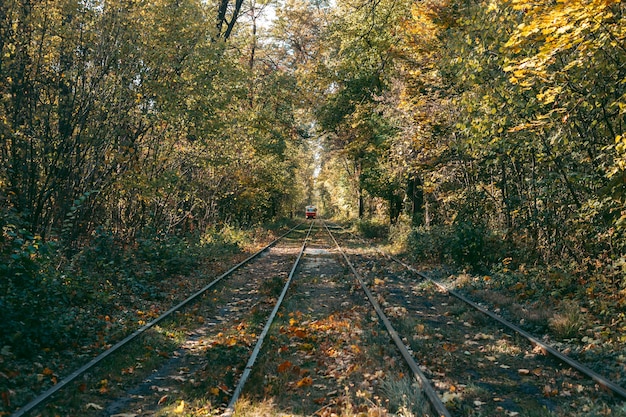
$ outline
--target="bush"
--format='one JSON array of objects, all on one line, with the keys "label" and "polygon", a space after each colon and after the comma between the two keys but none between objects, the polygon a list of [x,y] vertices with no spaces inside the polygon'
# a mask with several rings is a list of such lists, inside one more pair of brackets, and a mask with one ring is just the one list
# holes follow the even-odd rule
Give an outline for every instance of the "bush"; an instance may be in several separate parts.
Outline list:
[{"label": "bush", "polygon": [[504,246],[501,239],[482,225],[469,222],[459,222],[452,225],[436,225],[427,229],[423,227],[414,228],[409,236],[407,244],[410,251],[416,260],[436,262],[449,263],[463,268],[467,267],[474,271],[478,271],[489,267],[505,256]]},{"label": "bush", "polygon": [[444,262],[445,258],[445,247],[444,243],[447,238],[448,231],[442,226],[437,226],[427,229],[421,226],[412,230],[407,242],[408,249],[415,260],[425,262]]},{"label": "bush", "polygon": [[380,238],[384,239],[388,237],[389,229],[389,225],[378,220],[362,219],[356,222],[354,226],[359,234],[365,238],[372,239]]},{"label": "bush", "polygon": [[397,222],[389,226],[388,240],[392,244],[397,248],[401,250],[406,250],[413,230],[412,231],[411,223],[410,219],[405,216],[401,216]]}]

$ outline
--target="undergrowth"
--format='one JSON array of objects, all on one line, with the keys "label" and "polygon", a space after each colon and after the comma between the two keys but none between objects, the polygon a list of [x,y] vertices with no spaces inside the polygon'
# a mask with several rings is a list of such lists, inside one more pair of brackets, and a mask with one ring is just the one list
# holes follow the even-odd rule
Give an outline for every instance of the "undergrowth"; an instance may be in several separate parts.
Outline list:
[{"label": "undergrowth", "polygon": [[[118,340],[143,323],[150,321],[175,302],[184,299],[196,290],[185,276],[204,274],[203,265],[240,252],[255,242],[255,231],[236,230],[232,227],[210,230],[202,234],[179,236],[160,235],[147,232],[131,241],[121,239],[105,229],[98,229],[80,249],[70,255],[54,239],[47,242],[12,224],[3,224],[0,245],[0,319],[0,365],[5,371],[25,375],[38,371],[32,368],[32,361],[44,362],[44,367],[53,368],[66,357],[76,352],[88,354],[99,351]],[[10,385],[22,383],[16,380],[4,381]],[[41,385],[51,382],[45,377]],[[3,392],[11,387],[0,386]]]}]

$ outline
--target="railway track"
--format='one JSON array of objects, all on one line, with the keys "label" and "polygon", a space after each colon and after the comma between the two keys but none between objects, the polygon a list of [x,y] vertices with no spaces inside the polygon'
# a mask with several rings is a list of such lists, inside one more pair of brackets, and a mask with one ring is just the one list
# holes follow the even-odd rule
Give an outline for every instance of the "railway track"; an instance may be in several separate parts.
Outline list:
[{"label": "railway track", "polygon": [[[559,416],[624,414],[626,394],[624,388],[591,370],[586,366],[564,355],[546,343],[457,292],[448,288],[395,257],[388,256],[377,249],[368,253],[354,256],[353,263],[384,308],[392,317],[392,321],[401,334],[402,339],[426,369],[425,373],[453,415],[540,415]],[[343,243],[347,248],[363,246],[362,239],[350,235]]]},{"label": "railway track", "polygon": [[365,415],[448,416],[585,415],[601,402],[607,411],[616,406],[616,398],[609,393],[610,387],[547,355],[542,343],[532,343],[473,307],[397,260],[380,254],[338,227],[316,220],[305,227],[295,228],[231,270],[65,378],[12,416],[30,415],[105,416],[132,417],[177,414],[217,416],[246,415]]},{"label": "railway track", "polygon": [[[102,369],[111,366],[114,356],[128,356],[115,363],[121,374],[134,374],[137,366],[133,357],[138,352],[132,349],[137,345],[148,350],[148,356],[159,356],[166,360],[170,355],[181,356],[181,351],[166,352],[162,351],[151,352],[151,343],[165,333],[165,338],[173,338],[173,333],[167,329],[175,328],[185,321],[185,317],[175,317],[183,314],[185,309],[206,310],[205,314],[214,314],[213,320],[207,323],[207,327],[216,326],[229,313],[240,309],[239,304],[245,304],[253,299],[241,295],[259,293],[258,287],[247,291],[248,283],[242,283],[225,297],[216,297],[217,291],[221,292],[231,284],[224,286],[225,281],[230,281],[245,268],[252,272],[251,263],[266,254],[290,235],[301,232],[300,227],[296,226],[238,264],[231,268],[186,299],[144,325],[91,360],[66,376],[53,386],[13,413],[11,417],[30,415],[46,406],[41,415],[59,415],[59,409],[67,415],[110,415],[99,411],[107,411],[95,401],[102,400],[101,396],[94,396],[89,393],[106,394],[120,392],[109,387],[109,379],[100,379],[94,382],[93,374],[102,375],[108,373]],[[285,262],[283,258],[293,250],[293,243],[287,244],[275,250],[279,259],[276,263]],[[206,326],[198,326],[190,333],[188,343],[194,345],[194,339],[198,339]],[[263,302],[257,299],[251,303],[252,309]],[[73,407],[76,402],[85,409],[80,410]],[[204,303],[197,303],[203,299]]]}]

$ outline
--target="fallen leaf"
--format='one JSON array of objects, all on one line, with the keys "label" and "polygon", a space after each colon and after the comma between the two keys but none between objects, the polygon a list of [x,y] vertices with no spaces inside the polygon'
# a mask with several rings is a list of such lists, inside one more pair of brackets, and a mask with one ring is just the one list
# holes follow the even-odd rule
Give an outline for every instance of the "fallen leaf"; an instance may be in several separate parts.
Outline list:
[{"label": "fallen leaf", "polygon": [[185,401],[183,400],[182,399],[180,403],[173,412],[178,413],[180,414],[184,412],[185,405]]},{"label": "fallen leaf", "polygon": [[103,407],[97,404],[93,403],[89,403],[84,407],[87,409],[103,410]]},{"label": "fallen leaf", "polygon": [[444,392],[442,397],[442,401],[445,403],[449,403],[455,400],[456,399],[460,398],[460,396],[458,393]]},{"label": "fallen leaf", "polygon": [[278,365],[277,369],[278,373],[283,373],[290,369],[293,365],[290,361],[286,361]]},{"label": "fallen leaf", "polygon": [[129,368],[122,369],[122,374],[133,374],[135,369],[133,368],[135,367],[127,367]]},{"label": "fallen leaf", "polygon": [[157,404],[160,405],[164,404],[168,399],[168,395],[163,395],[165,396],[162,396],[159,400]]},{"label": "fallen leaf", "polygon": [[528,375],[530,374],[530,370],[526,369],[521,368],[523,369],[518,369],[518,374],[523,375]]},{"label": "fallen leaf", "polygon": [[304,377],[306,378],[302,378],[301,380],[297,382],[296,386],[300,388],[303,387],[312,385],[313,381],[311,377]]},{"label": "fallen leaf", "polygon": [[457,350],[457,346],[448,343],[444,343],[443,346],[444,351],[453,352]]},{"label": "fallen leaf", "polygon": [[555,396],[559,393],[558,389],[553,388],[549,385],[545,385],[543,389],[543,392],[544,396],[549,397]]}]

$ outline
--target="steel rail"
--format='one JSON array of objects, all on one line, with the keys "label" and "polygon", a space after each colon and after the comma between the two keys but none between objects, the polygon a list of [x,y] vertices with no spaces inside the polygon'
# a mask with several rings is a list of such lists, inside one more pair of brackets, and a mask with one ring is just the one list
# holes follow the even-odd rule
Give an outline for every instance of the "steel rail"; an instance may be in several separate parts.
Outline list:
[{"label": "steel rail", "polygon": [[270,315],[250,357],[231,399],[222,417],[231,417],[234,412],[236,404],[250,375],[259,353],[266,337],[290,286],[297,268],[306,248],[313,225],[316,221],[312,221],[302,246],[290,272],[288,278],[278,299]]},{"label": "steel rail", "polygon": [[485,308],[461,294],[451,289],[444,284],[430,277],[391,255],[386,255],[391,259],[400,264],[412,272],[433,283],[447,293],[464,302],[522,336],[534,345],[538,346],[562,362],[579,371],[606,389],[626,399],[626,389],[601,375],[579,362],[564,354],[552,346],[538,339],[529,333],[500,316]]},{"label": "steel rail", "polygon": [[385,326],[387,331],[391,337],[420,384],[420,386],[437,413],[441,417],[451,417],[451,415],[435,391],[430,382],[404,344],[374,296],[367,287],[363,279],[348,258],[327,226],[324,221],[324,227],[333,241],[362,288],[379,317]]},{"label": "steel rail", "polygon": [[106,358],[117,351],[142,334],[199,297],[218,283],[246,264],[260,255],[299,227],[300,223],[274,240],[258,251],[228,270],[201,289],[165,312],[157,318],[141,327],[108,349],[97,356],[81,367],[70,374],[11,415],[10,417],[20,417],[25,415],[49,400],[53,395],[72,382],[81,375],[101,362]]},{"label": "steel rail", "polygon": [[[538,346],[560,361],[579,371],[603,387],[626,400],[626,389],[589,368],[583,364],[564,354],[552,346],[536,338],[536,337],[500,316],[473,301],[442,283],[417,270],[417,269],[394,256],[388,254],[377,248],[375,249],[384,256],[403,266],[407,269],[419,276],[431,282],[445,292],[460,300],[493,319],[525,338],[532,344]],[[363,239],[359,237],[363,242]]]}]

